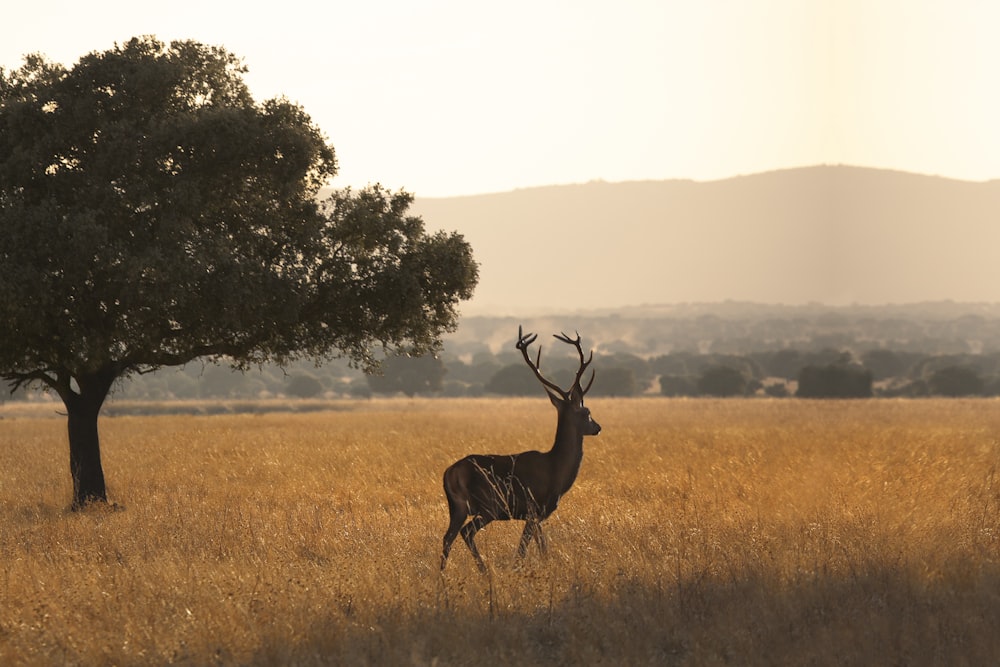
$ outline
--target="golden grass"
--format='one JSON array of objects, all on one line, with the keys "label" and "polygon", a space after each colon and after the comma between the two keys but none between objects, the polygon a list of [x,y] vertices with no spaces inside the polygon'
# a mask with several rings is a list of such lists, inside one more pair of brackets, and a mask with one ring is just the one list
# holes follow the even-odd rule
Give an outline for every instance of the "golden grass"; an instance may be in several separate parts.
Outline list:
[{"label": "golden grass", "polygon": [[201,417],[123,417],[102,419],[104,461],[111,496],[126,509],[71,513],[64,420],[8,413],[0,423],[0,664],[699,664],[991,664],[1000,656],[1000,445],[1000,403],[991,401],[595,400],[590,405],[605,431],[589,440],[578,482],[546,524],[550,555],[542,560],[533,546],[524,562],[515,557],[521,523],[493,523],[476,538],[491,570],[481,577],[464,545],[458,541],[443,575],[438,571],[441,538],[449,520],[440,480],[445,466],[466,453],[509,452],[549,446],[556,414],[542,398],[527,400],[379,401],[335,404],[329,412]]}]

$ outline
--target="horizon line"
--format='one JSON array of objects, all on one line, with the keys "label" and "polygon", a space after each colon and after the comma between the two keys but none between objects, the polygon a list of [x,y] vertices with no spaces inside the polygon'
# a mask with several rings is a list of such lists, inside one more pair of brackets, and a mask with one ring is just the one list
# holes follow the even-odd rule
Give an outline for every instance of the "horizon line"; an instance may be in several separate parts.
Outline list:
[{"label": "horizon line", "polygon": [[[701,179],[681,177],[651,178],[637,178],[614,181],[601,178],[594,178],[587,181],[579,181],[521,186],[503,190],[496,190],[467,194],[443,195],[421,195],[411,191],[416,200],[430,200],[456,199],[516,193],[542,189],[569,188],[599,184],[608,185],[620,185],[636,183],[667,183],[671,182],[684,183],[708,184],[785,172],[818,169],[846,169],[892,173],[931,178],[970,184],[987,184],[1000,181],[1000,177],[978,180],[948,176],[936,173],[913,171],[891,167],[883,167],[838,163],[816,163],[797,166],[781,167],[754,172],[741,172],[722,177]],[[329,185],[323,189],[340,190]]]}]

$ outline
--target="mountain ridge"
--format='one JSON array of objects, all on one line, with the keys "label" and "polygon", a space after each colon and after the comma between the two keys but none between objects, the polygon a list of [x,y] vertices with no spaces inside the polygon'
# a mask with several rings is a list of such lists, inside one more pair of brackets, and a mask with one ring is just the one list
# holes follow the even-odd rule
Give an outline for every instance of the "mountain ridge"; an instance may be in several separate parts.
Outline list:
[{"label": "mountain ridge", "polygon": [[416,198],[412,209],[432,229],[456,230],[467,237],[481,265],[481,281],[475,297],[463,312],[496,314],[618,308],[639,304],[741,302],[844,305],[935,301],[996,302],[1000,267],[990,251],[1000,245],[1000,227],[994,223],[1000,210],[1000,180],[973,182],[899,171],[837,165],[819,165],[763,172],[714,181],[671,180],[543,186],[497,193],[447,198]]},{"label": "mountain ridge", "polygon": [[417,197],[422,201],[456,200],[512,194],[528,191],[570,189],[591,186],[642,184],[663,184],[668,183],[708,185],[743,179],[748,179],[799,172],[830,170],[853,170],[861,172],[873,172],[885,175],[890,174],[975,185],[984,185],[1000,183],[1000,179],[971,180],[930,173],[912,172],[895,168],[858,166],[842,164],[816,164],[794,167],[784,167],[749,173],[740,173],[724,177],[708,179],[678,178],[648,179],[631,179],[619,181],[610,181],[600,178],[582,182],[566,183],[558,183],[517,187],[507,190],[490,191],[479,193],[443,196]]}]

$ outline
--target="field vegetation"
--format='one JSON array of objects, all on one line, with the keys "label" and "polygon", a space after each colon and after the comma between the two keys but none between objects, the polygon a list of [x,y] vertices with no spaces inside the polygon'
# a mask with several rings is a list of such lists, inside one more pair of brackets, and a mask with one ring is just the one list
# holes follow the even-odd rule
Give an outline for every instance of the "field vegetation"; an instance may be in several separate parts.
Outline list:
[{"label": "field vegetation", "polygon": [[585,459],[576,484],[544,526],[550,543],[546,559],[533,546],[524,562],[514,556],[522,524],[493,523],[476,537],[489,569],[481,576],[464,545],[457,543],[444,573],[439,570],[440,541],[449,520],[440,481],[445,466],[466,453],[544,449],[551,443],[556,415],[546,399],[383,400],[331,402],[322,410],[298,413],[123,416],[102,419],[102,445],[111,498],[121,507],[72,512],[65,420],[35,406],[4,405],[0,422],[0,664],[823,664],[993,664],[1000,655],[1000,405],[993,400],[829,401],[670,399],[596,399],[588,403],[605,430],[585,443]]}]

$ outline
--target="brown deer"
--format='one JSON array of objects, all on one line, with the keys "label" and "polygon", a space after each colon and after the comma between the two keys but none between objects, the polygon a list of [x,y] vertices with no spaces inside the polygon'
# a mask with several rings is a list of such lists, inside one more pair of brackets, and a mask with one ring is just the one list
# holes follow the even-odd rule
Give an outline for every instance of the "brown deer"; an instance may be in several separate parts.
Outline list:
[{"label": "brown deer", "polygon": [[452,544],[460,532],[482,572],[486,569],[474,541],[475,534],[493,520],[524,520],[525,524],[517,553],[523,557],[531,540],[535,540],[542,554],[546,552],[546,543],[540,525],[556,508],[560,499],[573,485],[582,461],[584,436],[598,434],[601,430],[582,400],[594,382],[595,371],[584,389],[580,381],[593,359],[593,350],[585,361],[579,334],[573,340],[564,334],[553,337],[576,347],[579,357],[579,366],[572,385],[567,391],[545,378],[540,371],[541,346],[533,364],[527,349],[536,339],[538,335],[524,334],[519,326],[517,348],[536,377],[542,384],[558,413],[558,418],[554,444],[548,452],[530,451],[509,455],[470,455],[458,461],[445,470],[443,481],[450,514],[450,524],[444,536],[441,569],[445,567]]}]

